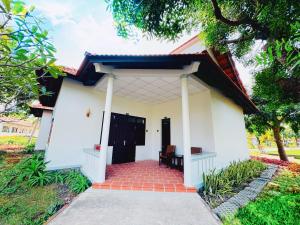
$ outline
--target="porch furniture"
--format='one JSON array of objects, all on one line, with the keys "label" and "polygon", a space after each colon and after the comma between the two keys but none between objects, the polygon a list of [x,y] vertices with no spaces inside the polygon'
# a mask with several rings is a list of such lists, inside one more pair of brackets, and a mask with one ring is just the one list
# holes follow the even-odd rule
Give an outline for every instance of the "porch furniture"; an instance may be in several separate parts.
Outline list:
[{"label": "porch furniture", "polygon": [[191,147],[191,154],[198,154],[202,153],[202,148],[200,147]]},{"label": "porch furniture", "polygon": [[175,168],[181,171],[183,171],[184,165],[183,167],[184,163],[184,156],[182,155],[173,154],[175,155],[172,158],[172,168]]},{"label": "porch furniture", "polygon": [[159,153],[159,166],[161,163],[165,163],[166,165],[171,167],[172,165],[172,159],[175,154],[175,152],[176,146],[172,145],[168,145],[164,154],[161,150]]}]

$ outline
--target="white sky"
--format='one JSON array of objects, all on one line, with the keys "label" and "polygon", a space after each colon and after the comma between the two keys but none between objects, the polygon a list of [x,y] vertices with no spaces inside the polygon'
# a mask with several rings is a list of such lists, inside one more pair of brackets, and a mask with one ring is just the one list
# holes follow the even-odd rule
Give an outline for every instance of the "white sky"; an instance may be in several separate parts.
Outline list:
[{"label": "white sky", "polygon": [[[55,47],[57,48],[57,54],[58,64],[71,67],[78,68],[83,58],[86,51],[98,54],[167,54],[175,48],[192,37],[198,33],[185,34],[185,35],[175,42],[160,41],[155,39],[148,40],[142,37],[138,40],[134,40],[130,39],[126,40],[117,36],[112,17],[111,12],[106,10],[107,5],[104,0],[50,0],[27,0],[29,5],[35,5],[37,12],[45,18],[46,24]],[[236,61],[236,65],[242,80],[248,90],[251,85],[251,76],[248,70]]]}]

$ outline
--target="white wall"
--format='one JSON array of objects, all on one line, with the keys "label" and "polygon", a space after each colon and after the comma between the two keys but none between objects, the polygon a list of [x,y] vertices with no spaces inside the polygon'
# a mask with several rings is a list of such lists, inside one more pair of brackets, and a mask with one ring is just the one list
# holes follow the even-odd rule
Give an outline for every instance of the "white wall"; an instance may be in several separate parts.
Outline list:
[{"label": "white wall", "polygon": [[52,111],[47,110],[43,110],[42,116],[41,118],[39,132],[35,147],[35,150],[45,150],[47,145],[50,131],[52,122]]},{"label": "white wall", "polygon": [[[206,90],[193,95],[189,95],[190,110],[191,146],[196,147],[202,147],[204,151],[214,151],[214,140],[212,131],[212,125],[210,103],[210,91]],[[181,98],[168,102],[161,104],[156,105],[152,107],[152,152],[151,158],[157,160],[158,158],[158,153],[161,149],[161,120],[165,117],[170,118],[171,124],[171,144],[176,146],[176,153],[181,154],[183,153],[182,128],[182,117],[181,102]]]},{"label": "white wall", "polygon": [[[48,165],[48,169],[53,169],[73,167],[79,167],[82,163],[84,159],[83,148],[93,148],[94,144],[98,144],[100,141],[101,126],[105,100],[105,94],[96,90],[91,87],[85,87],[80,83],[72,80],[64,79],[56,104],[54,111],[54,120],[50,143],[46,152],[46,160],[51,162]],[[144,104],[135,102],[131,100],[114,96],[112,103],[112,112],[121,113],[123,114],[128,113],[135,116],[146,117],[146,129],[150,130],[150,121],[149,108]],[[136,151],[136,160],[141,160],[149,158],[150,142],[149,133],[146,133],[146,146],[137,146]],[[107,156],[108,163],[111,163],[112,151],[112,147],[109,147]],[[90,116],[85,115],[90,111]]]},{"label": "white wall", "polygon": [[216,91],[211,91],[212,95],[212,111],[213,129],[215,141],[215,150],[217,154],[215,163],[218,168],[222,168],[228,166],[229,162],[235,161],[249,159],[249,152],[247,148],[246,138],[246,134],[244,118],[243,112],[242,108],[234,103],[229,99],[220,94]]},{"label": "white wall", "polygon": [[[83,148],[93,148],[94,144],[99,143],[100,139],[101,125],[105,99],[105,94],[96,90],[92,87],[86,87],[75,81],[64,79],[54,111],[54,121],[50,143],[46,152],[46,160],[51,162],[48,165],[48,169],[75,167],[79,167],[82,163],[84,158]],[[191,145],[197,147],[202,147],[204,152],[217,152],[216,164],[219,168],[228,165],[228,163],[234,160],[245,159],[249,157],[246,145],[245,129],[242,109],[230,100],[213,90],[207,89],[189,96],[190,108]],[[151,159],[158,160],[158,153],[161,149],[161,120],[165,117],[171,118],[171,144],[176,145],[178,154],[183,153],[182,144],[181,98],[176,99],[165,103],[154,105],[148,105],[140,103],[130,99],[114,96],[112,104],[112,112],[124,114],[127,113],[134,116],[138,116],[146,118],[146,142],[145,146],[137,146],[136,151],[136,161],[140,160]],[[107,158],[108,164],[111,164],[112,154],[112,147],[109,147]],[[85,115],[90,111],[90,116]]]}]

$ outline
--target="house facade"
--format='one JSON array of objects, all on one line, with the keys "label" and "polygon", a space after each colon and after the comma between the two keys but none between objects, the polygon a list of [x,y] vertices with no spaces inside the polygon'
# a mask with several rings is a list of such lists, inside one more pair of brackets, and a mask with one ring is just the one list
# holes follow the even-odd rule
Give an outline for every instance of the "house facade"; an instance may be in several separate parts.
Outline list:
[{"label": "house facade", "polygon": [[[40,78],[39,83],[55,94],[51,96],[40,96],[40,101],[43,106],[53,107],[51,134],[46,145],[46,159],[49,170],[80,167],[93,183],[101,183],[105,181],[106,165],[144,160],[158,160],[159,152],[169,144],[176,145],[176,155],[183,155],[184,161],[184,186],[191,187],[201,185],[202,174],[214,168],[221,169],[233,161],[248,159],[249,155],[246,144],[246,136],[244,118],[244,113],[253,113],[257,112],[255,105],[251,102],[240,81],[229,55],[222,55],[212,51],[205,50],[194,38],[169,54],[165,55],[126,56],[114,55],[97,55],[87,54],[78,70],[65,68],[66,76],[58,79],[48,78]],[[200,154],[191,154],[191,147],[201,147],[204,152]],[[100,151],[94,149],[94,144],[100,144]],[[221,67],[226,65],[230,70]]]},{"label": "house facade", "polygon": [[0,117],[0,139],[2,135],[3,136],[30,136],[37,137],[39,130],[35,128],[39,127],[38,126],[38,121],[36,122],[29,121],[17,119],[16,118],[4,117]]}]

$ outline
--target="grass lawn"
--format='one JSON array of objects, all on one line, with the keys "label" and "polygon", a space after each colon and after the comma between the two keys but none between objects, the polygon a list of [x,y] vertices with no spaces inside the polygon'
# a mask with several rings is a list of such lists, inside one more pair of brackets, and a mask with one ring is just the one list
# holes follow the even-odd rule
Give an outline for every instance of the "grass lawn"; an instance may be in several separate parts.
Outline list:
[{"label": "grass lawn", "polygon": [[62,203],[58,196],[58,189],[56,185],[52,184],[47,186],[27,188],[23,188],[15,193],[8,195],[0,195],[0,224],[5,225],[30,224],[42,224],[52,212],[51,211],[58,205]]},{"label": "grass lawn", "polygon": [[46,165],[44,161],[44,157],[42,153],[26,154],[28,155],[23,154],[23,159],[17,163],[8,163],[7,160],[13,153],[4,153],[0,154],[0,225],[41,225],[45,223],[49,217],[56,213],[62,206],[70,202],[74,196],[80,193],[88,188],[90,184],[87,179],[78,170],[55,171],[53,172],[45,171]]},{"label": "grass lawn", "polygon": [[[300,149],[295,149],[291,150],[287,150],[285,151],[288,156],[293,156],[298,159],[300,159]],[[278,155],[278,151],[271,151],[267,152],[267,154],[272,155]]]},{"label": "grass lawn", "polygon": [[[0,145],[13,144],[22,146],[26,146],[28,144],[29,138],[30,137],[18,136],[0,136]],[[35,143],[36,138],[33,138],[32,141],[32,143]]]},{"label": "grass lawn", "polygon": [[228,219],[223,225],[300,225],[300,175],[291,172],[286,170],[282,170],[272,182],[268,184],[261,194],[258,199],[253,202],[249,203],[246,207],[240,209],[234,218]]}]

